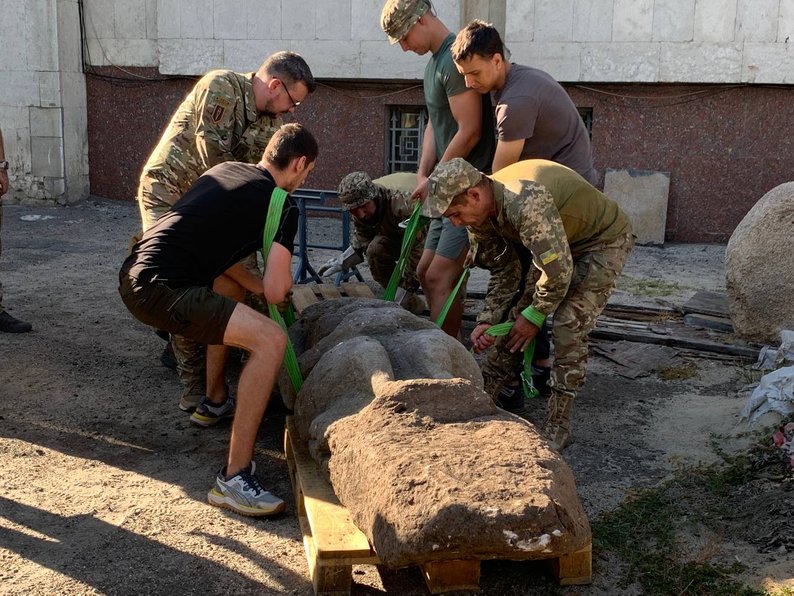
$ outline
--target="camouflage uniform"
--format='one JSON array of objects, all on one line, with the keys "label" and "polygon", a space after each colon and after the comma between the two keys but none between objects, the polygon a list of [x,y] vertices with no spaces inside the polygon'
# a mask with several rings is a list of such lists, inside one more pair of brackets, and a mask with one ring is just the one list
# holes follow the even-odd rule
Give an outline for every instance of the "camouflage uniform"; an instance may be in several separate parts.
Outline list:
[{"label": "camouflage uniform", "polygon": [[[282,123],[279,119],[257,112],[252,82],[254,73],[242,74],[226,70],[216,70],[208,73],[201,78],[176,111],[162,137],[143,168],[137,196],[144,232],[177,201],[204,172],[216,164],[227,161],[259,162],[267,143]],[[203,346],[185,338],[174,336],[172,340],[180,378],[184,386],[182,403],[188,405],[205,393],[205,362]],[[255,257],[245,261],[244,265],[251,270],[256,269]]]},{"label": "camouflage uniform", "polygon": [[[546,160],[525,160],[492,175],[492,188],[497,214],[478,227],[468,227],[474,263],[491,271],[488,290],[478,321],[493,324],[521,316],[523,312],[540,321],[553,314],[554,358],[550,381],[551,395],[543,432],[561,448],[569,438],[569,417],[573,399],[584,383],[588,352],[587,337],[607,301],[634,241],[629,220],[617,204],[601,193],[569,168]],[[500,338],[482,366],[486,392],[496,397],[504,384],[513,381],[523,356],[519,351],[513,354],[503,347],[505,340]],[[459,170],[473,167],[460,160],[455,160],[431,177],[431,192],[446,185],[455,190],[468,182]]]},{"label": "camouflage uniform", "polygon": [[[354,172],[345,177],[340,184],[340,197],[346,210],[351,210],[372,200],[375,204],[375,212],[368,221],[353,216],[354,232],[351,245],[360,256],[366,255],[373,279],[386,289],[400,255],[402,242],[405,230],[399,226],[401,222],[410,217],[413,211],[413,204],[410,200],[411,189],[406,191],[405,177],[386,176],[372,181],[365,172]],[[420,237],[413,248],[400,285],[408,292],[415,293],[419,288],[419,281],[416,273],[416,269],[423,250]],[[410,174],[414,188],[416,181],[415,174]]]}]

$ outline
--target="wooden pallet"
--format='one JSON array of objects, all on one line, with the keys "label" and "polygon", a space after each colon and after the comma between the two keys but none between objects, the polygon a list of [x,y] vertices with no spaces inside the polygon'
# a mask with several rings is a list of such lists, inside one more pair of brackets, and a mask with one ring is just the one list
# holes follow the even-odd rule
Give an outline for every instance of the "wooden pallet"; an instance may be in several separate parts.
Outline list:
[{"label": "wooden pallet", "polygon": [[292,289],[292,303],[298,315],[302,313],[304,309],[310,305],[320,301],[344,297],[353,297],[374,298],[374,294],[366,283],[358,282],[346,282],[337,287],[331,284],[323,284],[311,283],[294,285]]},{"label": "wooden pallet", "polygon": [[[322,474],[297,435],[292,417],[287,417],[285,436],[285,450],[311,578],[315,594],[319,596],[338,596],[350,594],[352,583],[352,564],[379,564],[380,560],[365,536],[353,522],[347,509],[341,505],[328,481]],[[422,565],[422,573],[429,591],[434,594],[460,590],[479,590],[481,560],[442,560]],[[592,582],[591,545],[581,550],[549,560],[554,574],[561,585],[584,585]]]}]

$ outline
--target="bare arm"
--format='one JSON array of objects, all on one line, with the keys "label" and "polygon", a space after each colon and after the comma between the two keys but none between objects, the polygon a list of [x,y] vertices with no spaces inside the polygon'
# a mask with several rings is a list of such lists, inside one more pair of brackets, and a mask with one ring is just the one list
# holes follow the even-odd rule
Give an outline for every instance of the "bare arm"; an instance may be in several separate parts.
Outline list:
[{"label": "bare arm", "polygon": [[432,124],[429,120],[424,131],[422,150],[420,161],[417,174],[417,186],[410,196],[411,201],[425,199],[427,192],[427,181],[436,164],[436,148]]},{"label": "bare arm", "polygon": [[522,138],[518,140],[510,141],[498,140],[491,171],[496,172],[518,161],[525,142]]},{"label": "bare arm", "polygon": [[278,304],[284,302],[292,286],[291,262],[292,254],[283,246],[275,242],[271,246],[267,259],[263,280],[262,282],[266,301],[270,304]]},{"label": "bare arm", "polygon": [[240,263],[238,262],[225,271],[224,275],[228,276],[238,284],[250,292],[262,296],[262,280],[255,276]]},{"label": "bare arm", "polygon": [[[444,162],[456,157],[465,158],[478,142],[482,133],[482,99],[480,94],[472,89],[449,97],[450,110],[458,126],[458,130],[451,140],[439,162]],[[486,131],[486,134],[492,134],[492,131]]]}]

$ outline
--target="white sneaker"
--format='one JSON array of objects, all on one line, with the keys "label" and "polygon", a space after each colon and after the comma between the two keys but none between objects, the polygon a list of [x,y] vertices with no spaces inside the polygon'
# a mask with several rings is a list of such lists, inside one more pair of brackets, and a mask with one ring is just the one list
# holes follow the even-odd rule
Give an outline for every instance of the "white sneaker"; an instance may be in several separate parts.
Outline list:
[{"label": "white sneaker", "polygon": [[284,511],[286,506],[285,502],[271,493],[265,490],[258,478],[254,475],[255,465],[252,461],[248,466],[229,479],[225,479],[225,467],[219,471],[216,477],[214,487],[208,492],[208,502],[212,505],[228,509],[237,513],[248,516],[262,516],[273,515]]}]

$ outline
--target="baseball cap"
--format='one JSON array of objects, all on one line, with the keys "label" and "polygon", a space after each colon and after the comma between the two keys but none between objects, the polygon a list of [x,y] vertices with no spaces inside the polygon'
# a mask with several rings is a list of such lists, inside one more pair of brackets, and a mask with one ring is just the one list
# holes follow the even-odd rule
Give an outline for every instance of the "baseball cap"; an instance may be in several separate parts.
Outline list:
[{"label": "baseball cap", "polygon": [[350,211],[365,204],[369,201],[374,199],[377,194],[377,189],[370,177],[366,172],[360,171],[356,171],[345,176],[341,181],[338,188],[338,195],[342,208],[346,211]]},{"label": "baseball cap", "polygon": [[431,4],[429,0],[388,0],[382,10],[380,20],[381,27],[388,37],[391,44],[399,42],[408,32],[415,23],[427,12],[431,9]]},{"label": "baseball cap", "polygon": [[439,164],[428,179],[428,194],[421,208],[421,214],[426,217],[433,218],[441,217],[456,196],[475,186],[482,180],[483,174],[462,158],[454,158],[446,162]]}]

